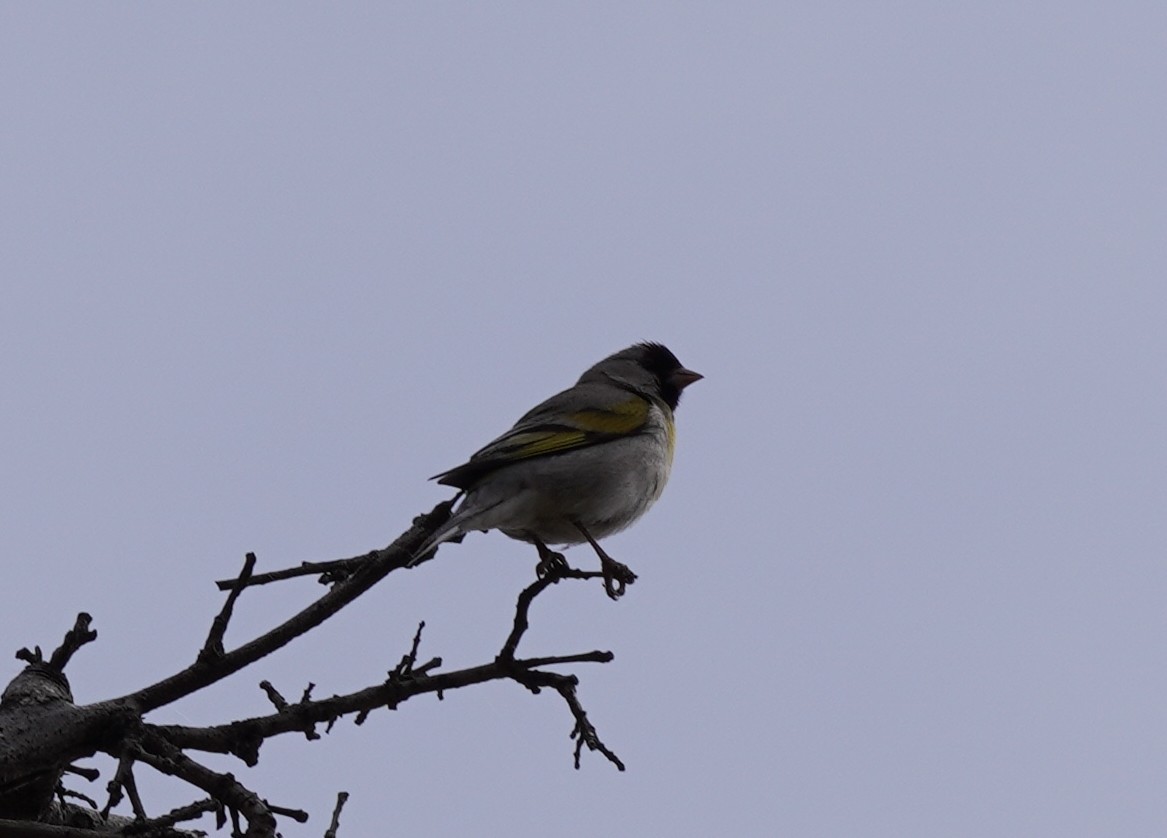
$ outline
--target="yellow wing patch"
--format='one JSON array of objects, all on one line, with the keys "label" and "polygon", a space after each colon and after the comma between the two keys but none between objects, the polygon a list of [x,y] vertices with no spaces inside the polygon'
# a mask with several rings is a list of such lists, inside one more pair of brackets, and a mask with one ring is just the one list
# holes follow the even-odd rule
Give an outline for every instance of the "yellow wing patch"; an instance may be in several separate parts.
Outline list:
[{"label": "yellow wing patch", "polygon": [[587,435],[582,431],[533,431],[517,434],[507,439],[506,458],[523,458],[553,453],[578,447],[587,441]]},{"label": "yellow wing patch", "polygon": [[555,425],[510,433],[475,454],[470,461],[494,461],[499,463],[557,453],[582,447],[611,438],[634,433],[642,428],[648,416],[649,403],[639,398],[632,398],[609,409],[591,408],[567,414]]},{"label": "yellow wing patch", "polygon": [[569,420],[572,425],[589,432],[619,435],[632,433],[640,429],[647,419],[649,408],[648,402],[639,398],[634,398],[608,409],[589,409],[571,413]]}]

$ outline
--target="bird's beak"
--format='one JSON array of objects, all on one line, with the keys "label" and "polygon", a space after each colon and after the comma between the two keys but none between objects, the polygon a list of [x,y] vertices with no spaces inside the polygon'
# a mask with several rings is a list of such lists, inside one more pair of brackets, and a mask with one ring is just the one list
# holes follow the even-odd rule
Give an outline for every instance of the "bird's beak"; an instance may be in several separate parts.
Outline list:
[{"label": "bird's beak", "polygon": [[682,390],[689,385],[705,377],[698,373],[682,367],[676,370],[671,374],[671,378],[678,390]]}]

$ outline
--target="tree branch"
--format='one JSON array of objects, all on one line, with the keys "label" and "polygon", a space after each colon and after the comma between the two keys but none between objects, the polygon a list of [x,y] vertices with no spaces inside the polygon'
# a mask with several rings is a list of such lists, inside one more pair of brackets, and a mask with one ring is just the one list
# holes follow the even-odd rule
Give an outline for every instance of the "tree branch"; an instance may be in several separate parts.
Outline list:
[{"label": "tree branch", "polygon": [[342,791],[337,794],[337,801],[332,816],[331,822],[329,827],[324,834],[324,838],[337,838],[339,827],[339,819],[343,808],[349,797],[348,792]]},{"label": "tree branch", "polygon": [[[304,562],[299,566],[253,575],[245,581],[244,587],[263,585],[292,578],[313,575],[331,576],[330,582],[340,581],[355,569],[366,559],[365,555],[351,558],[319,562]],[[220,590],[229,591],[238,583],[237,579],[218,580],[214,583]]]},{"label": "tree branch", "polygon": [[275,702],[277,713],[210,727],[162,726],[152,728],[177,747],[235,755],[249,765],[257,764],[261,742],[279,734],[311,731],[317,723],[331,724],[345,715],[357,712],[357,723],[363,722],[368,713],[383,706],[393,709],[412,697],[428,693],[437,693],[494,680],[511,679],[536,692],[543,687],[554,688],[564,699],[577,722],[572,735],[578,741],[574,760],[578,769],[583,744],[603,754],[622,771],[625,765],[601,742],[574,692],[579,681],[573,676],[543,671],[541,667],[569,663],[591,662],[606,663],[613,659],[612,652],[600,651],[517,660],[514,655],[529,626],[529,610],[535,598],[561,579],[590,579],[602,577],[602,573],[580,571],[564,565],[556,567],[521,591],[517,599],[513,626],[495,662],[445,673],[430,674],[432,669],[441,663],[439,658],[419,668],[415,666],[424,622],[418,627],[409,651],[383,683],[344,695],[289,704],[281,698]]},{"label": "tree branch", "polygon": [[[300,810],[272,806],[229,774],[218,773],[192,759],[183,749],[233,754],[249,765],[257,763],[261,744],[269,737],[296,731],[317,739],[316,726],[355,713],[359,725],[377,708],[393,709],[414,696],[437,693],[506,678],[536,693],[554,688],[572,713],[575,766],[579,768],[583,748],[598,751],[622,771],[625,765],[601,740],[577,697],[577,676],[546,670],[553,665],[611,662],[612,652],[596,650],[565,655],[517,658],[518,649],[530,626],[530,610],[536,598],[563,579],[603,579],[605,573],[577,570],[562,560],[541,566],[542,576],[518,593],[512,625],[494,661],[449,672],[437,672],[443,661],[437,657],[418,663],[424,622],[420,623],[407,652],[380,683],[349,694],[314,700],[310,683],[296,703],[289,703],[270,682],[260,684],[276,711],[271,714],[208,727],[147,725],[144,715],[227,677],[318,626],[411,559],[415,549],[448,519],[453,503],[449,501],[414,519],[412,526],[388,546],[354,558],[311,564],[269,574],[254,575],[255,556],[249,552],[239,576],[225,585],[229,592],[193,664],[165,679],[119,698],[81,707],[74,705],[63,669],[77,649],[97,638],[83,612],[47,663],[38,647],[17,654],[30,664],[4,689],[0,710],[0,817],[22,817],[22,828],[46,813],[62,771],[71,761],[103,750],[119,761],[109,787],[110,800],[103,812],[92,811],[96,827],[125,793],[133,804],[134,821],[110,815],[124,833],[179,834],[172,824],[215,810],[221,825],[229,815],[236,835],[241,835],[240,818],[246,819],[246,836],[274,837],[277,815],[302,821],[308,816]],[[322,572],[333,587],[278,626],[228,652],[223,640],[239,596],[248,585]],[[149,820],[135,784],[134,762],[143,763],[205,791],[211,797],[162,817]],[[329,833],[335,834],[344,796],[339,796]],[[0,838],[9,834],[0,820]]]},{"label": "tree branch", "polygon": [[32,665],[42,665],[63,677],[63,670],[75,652],[88,643],[96,639],[97,633],[89,628],[92,619],[89,614],[82,612],[77,615],[74,626],[66,634],[61,645],[53,653],[48,662],[44,662],[40,646],[35,646],[33,652],[24,647],[16,652],[16,658]]},{"label": "tree branch", "polygon": [[234,604],[243,590],[251,576],[256,562],[256,555],[250,552],[246,554],[243,568],[232,586],[220,612],[213,621],[203,648],[199,654],[199,661],[209,662],[221,658],[225,653],[223,641],[228,624],[233,613]]},{"label": "tree branch", "polygon": [[271,808],[256,794],[245,787],[230,774],[221,774],[203,766],[188,757],[166,740],[146,729],[138,758],[160,772],[177,777],[203,790],[230,810],[240,813],[247,819],[248,827],[244,835],[248,838],[274,838],[276,834],[276,820]]},{"label": "tree branch", "polygon": [[207,798],[176,809],[159,817],[136,822],[125,827],[122,831],[127,835],[153,834],[171,827],[180,822],[197,819],[203,815],[212,812],[221,813],[223,809],[223,804],[214,798]]},{"label": "tree branch", "polygon": [[360,566],[352,575],[298,613],[270,631],[246,644],[213,660],[201,659],[182,671],[161,681],[118,699],[144,714],[199,690],[232,674],[276,650],[325,621],[372,587],[391,571],[404,566],[416,548],[449,518],[451,502],[442,502],[427,514],[418,516],[411,527],[386,548],[373,551],[362,557]]}]

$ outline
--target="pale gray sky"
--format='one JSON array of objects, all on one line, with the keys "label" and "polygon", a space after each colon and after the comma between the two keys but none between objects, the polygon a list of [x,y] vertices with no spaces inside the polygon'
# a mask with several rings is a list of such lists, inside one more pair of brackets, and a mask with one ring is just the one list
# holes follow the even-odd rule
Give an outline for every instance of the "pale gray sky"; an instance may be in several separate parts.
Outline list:
[{"label": "pale gray sky", "polygon": [[[590,717],[630,769],[621,775],[594,754],[572,770],[569,715],[557,698],[503,684],[410,703],[311,744],[291,736],[267,745],[257,770],[218,760],[275,803],[309,809],[314,820],[285,835],[322,835],[336,790],[352,792],[341,835],[410,835],[1149,836],[1167,834],[1165,358],[1167,299],[1167,8],[1160,3],[671,4],[7,4],[0,15],[0,238],[3,260],[0,532],[8,597],[0,618],[5,683],[20,645],[54,645],[79,609],[92,612],[100,638],[69,666],[78,700],[96,701],[152,681],[191,661],[221,600],[210,581],[236,572],[248,549],[269,569],[381,547],[447,492],[425,478],[456,463],[604,355],[641,338],[663,341],[706,378],[685,394],[674,477],[658,507],[606,547],[642,576],[620,603],[597,587],[562,587],[538,605],[527,650],[535,655],[612,648],[615,663],[577,668]],[[491,659],[507,632],[513,597],[532,575],[531,548],[495,534],[471,536],[416,572],[395,576],[307,640],[155,720],[209,722],[266,712],[261,677],[294,696],[311,679],[324,696],[377,682],[406,649],[419,618],[428,621],[422,651],[458,668]],[[228,640],[240,641],[290,614],[320,590],[306,580],[245,595]],[[192,800],[189,790],[141,772],[152,811]]]}]

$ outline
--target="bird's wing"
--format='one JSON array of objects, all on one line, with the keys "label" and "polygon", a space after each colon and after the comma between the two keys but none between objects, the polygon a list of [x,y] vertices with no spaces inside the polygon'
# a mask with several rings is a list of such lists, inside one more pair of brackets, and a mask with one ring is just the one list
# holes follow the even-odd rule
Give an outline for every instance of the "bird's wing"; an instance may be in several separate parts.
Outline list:
[{"label": "bird's wing", "polygon": [[650,402],[636,393],[605,386],[579,385],[550,398],[527,413],[508,431],[474,454],[468,462],[433,477],[440,483],[466,489],[486,474],[517,461],[562,453],[637,433],[644,427],[649,415]]}]

